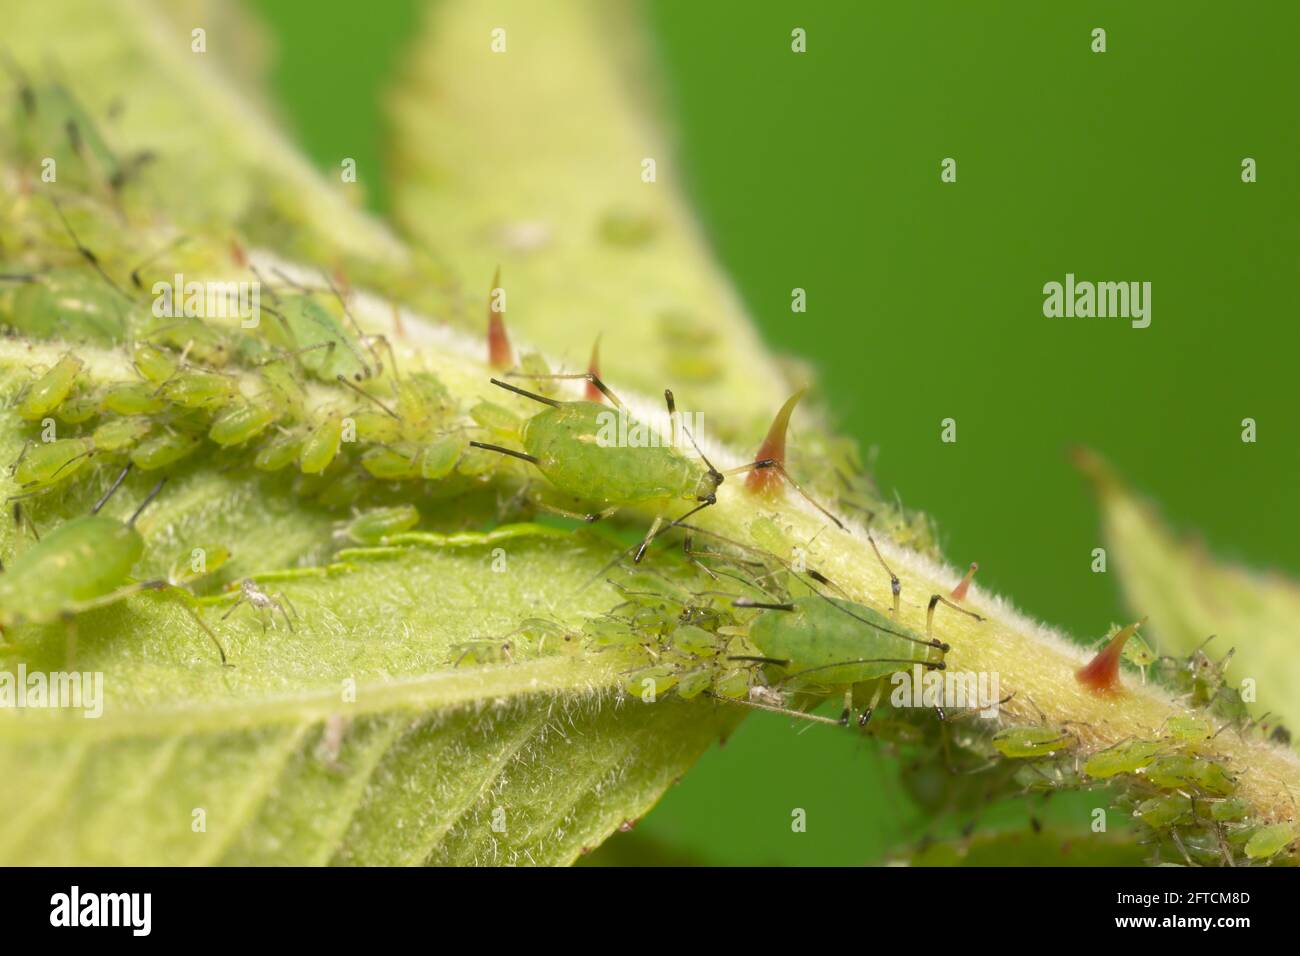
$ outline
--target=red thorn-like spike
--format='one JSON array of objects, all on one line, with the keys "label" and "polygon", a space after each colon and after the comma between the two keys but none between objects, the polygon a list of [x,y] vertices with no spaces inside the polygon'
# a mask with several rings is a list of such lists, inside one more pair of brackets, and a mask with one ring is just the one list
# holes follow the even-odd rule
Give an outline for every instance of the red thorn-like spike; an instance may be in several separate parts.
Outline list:
[{"label": "red thorn-like spike", "polygon": [[[755,457],[754,461],[773,460],[784,466],[786,457],[786,438],[789,424],[794,408],[807,391],[806,387],[798,391],[788,399],[776,415],[768,432]],[[778,469],[769,467],[752,469],[746,477],[746,486],[749,491],[762,494],[772,494],[782,487],[783,478]]]},{"label": "red thorn-like spike", "polygon": [[974,576],[979,569],[978,563],[972,562],[963,578],[959,583],[951,592],[950,596],[953,601],[960,602],[964,600],[971,584]]},{"label": "red thorn-like spike", "polygon": [[1138,621],[1121,629],[1095,656],[1089,663],[1075,673],[1079,682],[1098,694],[1111,694],[1120,691],[1119,674],[1123,648],[1128,639],[1136,632],[1142,621]]},{"label": "red thorn-like spike", "polygon": [[489,294],[488,307],[488,328],[487,332],[488,350],[488,361],[491,368],[499,370],[511,368],[515,365],[514,356],[505,327],[505,308],[499,311],[495,308],[498,292],[501,288],[500,281],[500,268],[498,267],[494,276],[492,287]]},{"label": "red thorn-like spike", "polygon": [[[594,343],[589,363],[588,372],[599,379],[600,375],[600,335],[598,335]],[[604,401],[604,396],[592,381],[587,381],[585,389],[585,398],[589,401],[600,403]]]},{"label": "red thorn-like spike", "polygon": [[230,242],[230,251],[232,260],[240,269],[247,269],[249,266],[249,259],[246,250],[237,238],[232,238]]}]

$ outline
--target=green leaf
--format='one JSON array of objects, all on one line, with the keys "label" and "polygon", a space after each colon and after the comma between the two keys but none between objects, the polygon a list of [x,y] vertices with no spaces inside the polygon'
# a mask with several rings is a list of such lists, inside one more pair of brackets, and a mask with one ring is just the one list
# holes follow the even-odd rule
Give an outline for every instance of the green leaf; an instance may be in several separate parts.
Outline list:
[{"label": "green leaf", "polygon": [[[442,549],[414,550],[282,581],[254,572],[320,563],[336,521],[288,494],[283,480],[223,470],[211,463],[179,472],[139,524],[148,549],[144,570],[154,574],[199,547],[230,546],[241,574],[253,573],[290,613],[263,615],[244,605],[220,621],[230,603],[218,596],[199,611],[219,632],[235,667],[222,668],[210,643],[177,598],[149,593],[79,617],[76,670],[103,674],[103,715],[83,720],[79,712],[0,709],[0,861],[7,864],[374,863],[567,863],[643,812],[739,714],[712,704],[627,700],[617,689],[624,667],[613,655],[581,654],[554,635],[547,642],[512,635],[524,620],[540,619],[568,628],[618,601],[602,581],[583,588],[622,548],[590,534],[533,526],[524,534]],[[4,659],[5,671],[45,674],[66,669],[68,645],[62,625],[15,627]],[[57,513],[80,514],[102,488],[103,480],[33,508],[38,526]],[[512,643],[513,663],[456,666],[470,639]],[[128,515],[155,479],[135,474],[119,489],[105,512]],[[20,429],[11,408],[0,413],[0,461],[18,456]],[[7,558],[15,551],[14,529],[6,523],[0,545]]]}]

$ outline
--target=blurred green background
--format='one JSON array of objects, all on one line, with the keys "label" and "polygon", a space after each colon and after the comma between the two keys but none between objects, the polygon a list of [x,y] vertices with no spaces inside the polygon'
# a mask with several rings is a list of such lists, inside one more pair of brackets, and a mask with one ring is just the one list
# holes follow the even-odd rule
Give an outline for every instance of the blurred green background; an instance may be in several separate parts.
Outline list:
[{"label": "blurred green background", "polygon": [[[956,563],[981,562],[980,583],[1013,597],[1029,613],[1091,638],[1123,616],[1116,580],[1090,571],[1091,549],[1100,544],[1094,503],[1063,453],[1074,442],[1101,450],[1183,530],[1197,530],[1218,555],[1300,576],[1300,389],[1296,388],[1300,124],[1295,122],[1300,4],[1256,3],[914,3],[659,0],[648,4],[692,197],[719,256],[772,346],[811,359],[843,430],[878,452],[879,483],[938,518],[947,555]],[[710,863],[860,864],[921,835],[928,823],[902,790],[892,761],[850,736],[759,713],[703,760],[629,836],[618,836],[600,852],[621,860],[648,849]],[[256,0],[277,42],[274,88],[303,146],[324,167],[353,155],[363,169],[382,167],[384,123],[377,105],[420,18],[415,0],[366,4]],[[1084,280],[1152,282],[1152,324],[1142,331],[1121,320],[1044,318],[1042,286],[1069,272]],[[1242,184],[1239,164],[1248,155],[1258,162],[1258,183]],[[807,289],[808,313],[790,313],[790,291]],[[790,30],[807,30],[807,54],[790,53]],[[940,160],[957,159],[957,183],[940,183]],[[940,421],[957,420],[958,443],[940,443]],[[1258,421],[1258,443],[1239,440],[1243,417]],[[1089,50],[1094,27],[1107,30],[1107,53]],[[790,832],[794,807],[807,810],[807,833]],[[380,187],[368,199],[381,214],[388,198]],[[1079,820],[1078,800],[1054,811]]]}]

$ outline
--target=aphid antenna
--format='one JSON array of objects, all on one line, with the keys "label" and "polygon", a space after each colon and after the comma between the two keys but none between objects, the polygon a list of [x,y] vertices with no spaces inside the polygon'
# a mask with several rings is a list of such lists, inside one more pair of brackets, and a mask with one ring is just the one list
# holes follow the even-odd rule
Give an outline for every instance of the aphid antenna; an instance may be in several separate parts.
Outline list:
[{"label": "aphid antenna", "polygon": [[[376,366],[374,373],[367,367],[367,377],[381,374],[383,369],[382,361],[370,342],[374,338],[384,339],[382,335],[373,336],[364,332],[351,310],[345,298],[328,272],[322,267],[321,272],[327,287],[337,300],[345,317],[351,325],[359,341],[364,342]],[[390,357],[393,355],[389,346]],[[361,358],[363,367],[366,363]]]},{"label": "aphid antenna", "polygon": [[160,492],[168,479],[165,476],[154,486],[137,508],[126,523],[127,527],[133,528],[135,523],[147,506],[150,505]]},{"label": "aphid antenna", "polygon": [[490,383],[506,390],[556,408],[560,407],[563,403],[559,401],[518,387],[494,378],[489,378]]},{"label": "aphid antenna", "polygon": [[[540,374],[512,371],[505,373],[508,377],[548,380],[583,380],[592,385],[608,398],[615,407],[621,410],[625,410],[625,405],[608,387],[599,376],[591,372],[573,373],[558,373]],[[493,380],[495,384],[502,385],[503,383]],[[522,393],[534,397],[530,393]],[[550,402],[555,404],[559,402]]]},{"label": "aphid antenna", "polygon": [[761,602],[742,597],[734,599],[732,603],[734,607],[749,608],[775,611],[792,612],[796,610],[796,606],[792,603]]},{"label": "aphid antenna", "polygon": [[830,669],[838,667],[869,663],[890,663],[904,665],[919,665],[930,670],[946,670],[946,665],[941,661],[931,661],[897,658],[861,658],[859,659],[849,659],[833,663],[821,665],[788,674],[781,679],[780,683],[784,683],[797,677],[801,677],[807,674]]},{"label": "aphid antenna", "polygon": [[122,470],[110,486],[106,491],[90,510],[90,515],[97,515],[103,507],[122,484],[130,472],[132,467],[132,463],[128,463]]},{"label": "aphid antenna", "polygon": [[[267,281],[255,264],[249,262],[247,267],[259,282],[260,287],[265,288],[273,302],[278,302],[279,298],[273,285]],[[272,311],[273,315],[278,314]],[[264,305],[263,308],[268,308]]]},{"label": "aphid antenna", "polygon": [[130,279],[133,286],[143,292],[143,285],[139,276],[140,271],[163,256],[189,241],[190,237],[183,235],[173,240],[150,255],[136,265],[130,272]]},{"label": "aphid antenna", "polygon": [[338,381],[374,404],[391,417],[396,420],[401,421],[401,416],[399,415],[376,397],[371,395],[349,380],[341,373],[336,376]]},{"label": "aphid antenna", "polygon": [[[724,480],[724,475],[713,464],[701,449],[688,426],[683,421],[680,426],[690,441],[694,449],[708,469],[710,476],[714,481],[716,486],[722,484]],[[665,389],[664,395],[669,416],[671,431],[671,447],[675,448],[677,444],[676,432],[678,425],[675,398],[671,389]]]},{"label": "aphid antenna", "polygon": [[111,278],[103,267],[95,253],[82,243],[64,213],[58,200],[50,195],[49,200],[62,224],[80,254],[96,271],[112,289],[128,303],[134,304],[134,300]]}]

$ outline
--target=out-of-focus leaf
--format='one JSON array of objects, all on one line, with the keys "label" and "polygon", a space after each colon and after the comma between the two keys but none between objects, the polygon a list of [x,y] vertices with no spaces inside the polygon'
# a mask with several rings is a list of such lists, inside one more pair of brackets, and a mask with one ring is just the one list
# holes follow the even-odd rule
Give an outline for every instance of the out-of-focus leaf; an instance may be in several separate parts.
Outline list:
[{"label": "out-of-focus leaf", "polygon": [[1276,573],[1261,573],[1215,560],[1198,541],[1177,539],[1150,504],[1137,497],[1104,461],[1091,454],[1080,453],[1079,462],[1094,483],[1102,509],[1105,542],[1133,614],[1150,616],[1150,630],[1164,653],[1187,655],[1213,635],[1219,652],[1236,648],[1231,673],[1235,684],[1248,678],[1255,682],[1259,700],[1251,707],[1257,714],[1269,710],[1293,727],[1300,725],[1300,585]]},{"label": "out-of-focus leaf", "polygon": [[[788,388],[778,366],[763,350],[729,282],[720,273],[683,200],[682,172],[644,94],[654,86],[634,4],[588,0],[546,4],[526,0],[454,1],[430,5],[430,15],[392,109],[396,131],[394,175],[399,221],[411,237],[452,261],[463,281],[462,322],[485,326],[488,294],[498,264],[507,294],[508,326],[567,362],[568,371],[585,371],[591,344],[601,335],[602,369],[614,383],[624,382],[652,396],[672,386],[685,407],[705,413],[708,430],[724,438],[758,433]],[[655,182],[643,181],[644,161],[653,159]]]}]

